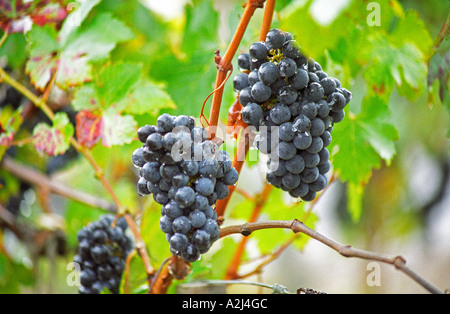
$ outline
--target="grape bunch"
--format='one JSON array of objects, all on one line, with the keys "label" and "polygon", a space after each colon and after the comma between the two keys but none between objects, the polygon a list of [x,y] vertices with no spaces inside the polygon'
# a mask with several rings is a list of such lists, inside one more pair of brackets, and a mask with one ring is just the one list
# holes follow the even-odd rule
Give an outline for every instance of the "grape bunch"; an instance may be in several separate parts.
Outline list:
[{"label": "grape bunch", "polygon": [[268,33],[265,41],[257,42],[251,45],[248,53],[241,54],[238,58],[238,65],[241,71],[234,77],[234,89],[239,95],[239,100],[242,106],[242,119],[259,131],[255,139],[256,147],[263,153],[269,155],[267,182],[290,193],[292,197],[308,201],[314,200],[317,192],[322,190],[329,184],[326,174],[331,168],[327,146],[331,143],[331,134],[334,124],[342,121],[345,115],[344,109],[351,99],[352,95],[337,79],[330,77],[323,71],[320,64],[302,54],[298,44],[291,34],[274,28]]},{"label": "grape bunch", "polygon": [[79,289],[79,294],[100,294],[105,288],[114,294],[118,294],[122,275],[125,265],[125,260],[134,247],[133,239],[126,234],[128,226],[124,218],[118,219],[115,227],[112,226],[115,219],[114,215],[104,215],[98,220],[90,224],[78,232],[77,239],[79,244],[78,249],[78,253],[73,260],[81,267],[80,280],[81,285]]},{"label": "grape bunch", "polygon": [[239,176],[237,170],[232,167],[232,162],[228,153],[219,149],[218,145],[211,141],[207,140],[207,131],[202,127],[196,127],[194,118],[182,115],[178,116],[163,114],[157,120],[157,125],[145,125],[138,130],[139,140],[145,144],[133,152],[132,159],[135,166],[139,168],[140,177],[137,186],[138,194],[143,195],[152,194],[155,201],[162,205],[161,213],[160,228],[167,236],[171,252],[176,255],[180,256],[187,262],[193,262],[199,259],[201,254],[205,254],[219,237],[219,229],[216,212],[213,207],[218,200],[225,199],[229,194],[229,186],[236,184]]}]

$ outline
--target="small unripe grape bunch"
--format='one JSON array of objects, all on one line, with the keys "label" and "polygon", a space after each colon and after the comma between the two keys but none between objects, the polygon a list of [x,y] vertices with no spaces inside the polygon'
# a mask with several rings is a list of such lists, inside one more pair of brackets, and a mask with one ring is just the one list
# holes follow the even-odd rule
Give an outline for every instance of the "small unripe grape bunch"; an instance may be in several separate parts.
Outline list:
[{"label": "small unripe grape bunch", "polygon": [[196,127],[194,118],[183,115],[177,116],[163,114],[157,120],[157,125],[145,125],[138,130],[138,138],[144,145],[134,151],[132,158],[134,165],[138,167],[140,176],[137,186],[138,194],[143,195],[153,195],[154,200],[162,206],[161,212],[160,227],[167,236],[171,252],[176,255],[180,256],[187,262],[197,261],[201,255],[207,252],[220,235],[216,212],[214,208],[217,201],[227,198],[229,194],[229,187],[237,183],[239,175],[236,169],[232,166],[232,162],[228,153],[219,149],[218,145],[211,141],[207,140],[207,131],[202,127]]},{"label": "small unripe grape bunch", "polygon": [[241,54],[238,58],[238,65],[241,71],[234,77],[234,88],[238,95],[242,108],[242,119],[248,124],[255,127],[259,132],[255,139],[255,146],[263,153],[269,155],[267,182],[290,193],[292,197],[308,201],[315,200],[317,192],[323,190],[328,184],[327,174],[331,168],[327,146],[331,143],[331,134],[334,125],[345,118],[345,108],[352,98],[352,94],[342,86],[339,80],[326,74],[318,62],[302,54],[300,47],[291,34],[277,29],[269,31],[265,40],[251,45],[248,53]]},{"label": "small unripe grape bunch", "polygon": [[132,238],[127,234],[128,225],[123,217],[117,220],[116,225],[113,226],[115,219],[114,215],[104,215],[98,220],[90,224],[79,231],[77,235],[78,245],[78,252],[73,261],[78,264],[81,270],[80,277],[80,283],[79,294],[99,294],[106,289],[113,294],[118,294],[122,275],[125,265],[126,258],[133,249],[134,245]]}]

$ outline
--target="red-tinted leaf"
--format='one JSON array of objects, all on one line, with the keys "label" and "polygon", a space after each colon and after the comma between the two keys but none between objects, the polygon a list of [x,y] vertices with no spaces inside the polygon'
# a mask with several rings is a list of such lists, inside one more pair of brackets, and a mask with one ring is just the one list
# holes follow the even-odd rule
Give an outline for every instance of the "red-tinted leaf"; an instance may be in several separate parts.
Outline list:
[{"label": "red-tinted leaf", "polygon": [[103,120],[101,116],[96,115],[89,111],[85,110],[78,113],[76,117],[76,123],[77,121],[76,129],[76,133],[79,143],[86,147],[91,148],[98,143],[101,137],[101,133],[103,126]]},{"label": "red-tinted leaf", "polygon": [[16,2],[15,9],[11,4],[11,0],[0,0],[0,28],[11,33],[27,32],[31,27],[33,22],[41,26],[47,24],[52,23],[61,26],[61,22],[67,17],[67,13],[63,0],[39,0],[29,1],[17,0]]},{"label": "red-tinted leaf", "polygon": [[57,113],[54,118],[52,127],[44,123],[41,123],[36,126],[33,131],[33,142],[37,151],[44,152],[49,155],[54,156],[61,154],[67,151],[70,146],[70,140],[73,133],[73,126],[70,122],[67,114],[63,113]]},{"label": "red-tinted leaf", "polygon": [[59,26],[62,21],[67,17],[68,13],[66,8],[62,7],[58,4],[50,4],[30,16],[35,24],[42,26],[50,23]]}]

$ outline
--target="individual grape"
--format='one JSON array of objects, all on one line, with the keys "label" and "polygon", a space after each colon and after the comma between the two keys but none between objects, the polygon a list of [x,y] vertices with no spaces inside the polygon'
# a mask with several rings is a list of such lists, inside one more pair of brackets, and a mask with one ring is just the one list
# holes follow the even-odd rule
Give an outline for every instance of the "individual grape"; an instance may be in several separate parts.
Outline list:
[{"label": "individual grape", "polygon": [[311,125],[310,132],[313,137],[317,137],[322,135],[324,133],[325,129],[325,125],[323,121],[319,118],[315,118],[311,120]]},{"label": "individual grape", "polygon": [[312,120],[317,116],[318,110],[318,109],[315,103],[313,102],[308,102],[302,106],[300,112],[305,115],[308,119]]},{"label": "individual grape", "polygon": [[133,164],[137,167],[143,167],[146,162],[143,155],[143,149],[144,148],[140,147],[133,152],[132,157]]},{"label": "individual grape", "polygon": [[281,77],[284,77],[289,78],[296,74],[297,70],[297,65],[294,60],[293,60],[289,58],[285,58],[281,60],[278,65],[278,70]]},{"label": "individual grape", "polygon": [[269,62],[265,62],[267,63],[262,64],[257,73],[260,80],[262,82],[267,85],[268,85],[272,84],[276,82],[278,78],[278,71],[279,71],[277,67],[274,63]]},{"label": "individual grape", "polygon": [[297,187],[290,192],[290,195],[295,198],[301,198],[307,195],[309,191],[309,185],[303,182],[301,182],[298,187]]},{"label": "individual grape", "polygon": [[341,111],[332,111],[330,112],[330,116],[332,119],[333,123],[337,123],[341,122],[344,119],[345,115],[345,111],[343,110],[339,110]]},{"label": "individual grape", "polygon": [[186,234],[187,233],[191,230],[191,224],[189,219],[185,216],[180,216],[173,220],[172,227],[173,232],[176,233]]},{"label": "individual grape", "polygon": [[303,69],[298,69],[297,73],[290,78],[290,85],[296,89],[299,90],[301,90],[307,87],[309,82],[309,77],[308,72]]},{"label": "individual grape", "polygon": [[305,150],[309,148],[311,146],[313,138],[312,137],[310,133],[304,132],[300,132],[298,133],[297,133],[293,140],[293,142],[297,149],[301,150]]},{"label": "individual grape", "polygon": [[138,194],[142,196],[150,194],[150,192],[148,188],[148,181],[144,178],[140,178],[137,184],[137,186]]},{"label": "individual grape", "polygon": [[174,127],[174,117],[168,114],[163,114],[157,118],[157,127],[164,132],[168,132],[172,130]]},{"label": "individual grape", "polygon": [[267,48],[272,49],[281,49],[283,46],[286,40],[286,36],[284,32],[278,29],[273,29],[268,32],[268,33],[266,37],[266,42]]},{"label": "individual grape", "polygon": [[186,250],[189,243],[189,241],[188,237],[184,234],[179,233],[175,233],[170,239],[169,241],[170,245],[170,249],[174,252],[181,252]]},{"label": "individual grape", "polygon": [[265,60],[265,59],[267,56],[267,49],[266,45],[262,42],[256,42],[250,46],[249,53],[250,57],[254,59],[261,60]]},{"label": "individual grape", "polygon": [[187,186],[179,189],[178,190],[175,195],[175,198],[181,208],[185,208],[190,206],[194,204],[195,200],[195,192],[191,187]]},{"label": "individual grape", "polygon": [[300,185],[301,179],[300,175],[298,174],[293,174],[289,172],[290,173],[288,173],[282,177],[282,182],[284,185],[288,190],[292,190],[296,188]]},{"label": "individual grape", "polygon": [[156,151],[161,149],[163,145],[162,141],[162,137],[161,134],[157,133],[152,133],[154,134],[150,134],[146,140],[146,144],[150,150]]},{"label": "individual grape", "polygon": [[157,162],[147,162],[142,168],[142,176],[148,181],[154,183],[156,183],[160,181],[162,177],[161,176],[160,164]]},{"label": "individual grape", "polygon": [[262,82],[261,81],[256,83],[251,87],[251,93],[252,99],[253,99],[257,102],[262,103],[266,101],[270,98],[272,92],[270,87],[266,85]]},{"label": "individual grape", "polygon": [[207,231],[203,230],[198,230],[196,231],[195,231],[192,237],[192,243],[200,252],[201,253],[206,253],[209,249],[211,245],[211,239],[210,235]]},{"label": "individual grape", "polygon": [[309,190],[307,194],[304,196],[300,198],[304,201],[305,201],[309,202],[314,200],[315,199],[317,194],[316,193],[316,192]]},{"label": "individual grape", "polygon": [[200,257],[200,253],[198,249],[192,244],[191,243],[187,246],[186,250],[181,253],[182,258],[187,262],[190,263],[197,261]]},{"label": "individual grape", "polygon": [[284,160],[289,160],[293,158],[296,154],[297,153],[297,149],[296,148],[292,142],[284,142],[284,141],[279,144],[279,157]]},{"label": "individual grape", "polygon": [[346,104],[346,100],[343,94],[336,92],[335,92],[328,96],[327,100],[330,105],[331,110],[335,112],[342,111],[345,107],[347,103]]},{"label": "individual grape", "polygon": [[275,124],[280,125],[284,123],[289,121],[291,119],[291,115],[289,107],[284,104],[280,103],[277,103],[270,111],[270,117]]},{"label": "individual grape", "polygon": [[239,175],[239,174],[235,168],[232,168],[224,174],[223,182],[228,186],[230,186],[234,185],[238,181]]},{"label": "individual grape", "polygon": [[191,117],[185,115],[181,115],[174,118],[174,127],[175,125],[174,131],[176,128],[177,127],[186,127],[190,130],[192,130],[195,125],[195,120]]},{"label": "individual grape", "polygon": [[154,126],[146,125],[144,126],[139,128],[137,133],[138,135],[139,140],[143,143],[145,143],[149,135],[154,133],[156,132],[156,128]]},{"label": "individual grape", "polygon": [[238,65],[240,69],[245,70],[250,70],[250,54],[248,53],[243,53],[238,56]]},{"label": "individual grape", "polygon": [[282,48],[282,52],[284,56],[284,57],[289,58],[294,60],[300,58],[301,56],[298,43],[294,40],[293,39],[291,34],[289,34],[289,37],[286,33],[286,38]]},{"label": "individual grape", "polygon": [[316,167],[319,163],[320,162],[320,158],[318,154],[314,153],[310,153],[306,151],[302,151],[301,154],[305,162],[305,166],[308,168],[312,168]]},{"label": "individual grape", "polygon": [[233,83],[235,91],[239,91],[249,86],[249,78],[248,80],[249,75],[245,73],[238,73],[235,77]]},{"label": "individual grape", "polygon": [[301,176],[301,180],[306,183],[311,183],[317,180],[320,174],[319,171],[320,170],[316,167],[312,168],[305,168],[302,173]]},{"label": "individual grape", "polygon": [[326,100],[322,100],[317,103],[317,115],[318,117],[323,119],[327,117],[328,117],[329,114],[331,109],[329,105]]},{"label": "individual grape", "polygon": [[300,102],[297,101],[295,102],[289,106],[289,108],[291,112],[291,117],[296,117],[300,114],[301,106]]},{"label": "individual grape", "polygon": [[173,201],[171,201],[163,207],[163,208],[165,215],[171,219],[175,219],[183,215],[184,211],[183,210],[178,204],[177,202]]},{"label": "individual grape", "polygon": [[317,102],[323,99],[324,95],[324,91],[323,86],[318,83],[314,82],[310,84],[306,90],[306,97],[311,100],[315,102]]},{"label": "individual grape", "polygon": [[325,130],[323,134],[321,135],[321,139],[322,137],[324,147],[330,146],[328,145],[331,144],[332,137],[329,131]]},{"label": "individual grape", "polygon": [[[327,96],[335,92],[336,88],[336,83],[334,79],[329,77],[325,77],[320,80],[320,84],[321,84],[324,90],[324,94]],[[316,73],[317,75],[317,72]]]},{"label": "individual grape", "polygon": [[280,176],[281,177],[285,175],[288,171],[286,165],[286,161],[282,159],[280,159],[276,161],[272,161],[271,159],[269,166],[269,171],[273,172],[276,176]]},{"label": "individual grape", "polygon": [[216,182],[216,183],[214,192],[217,194],[217,198],[220,200],[222,200],[228,197],[229,193],[229,189],[228,186],[221,181]]},{"label": "individual grape", "polygon": [[307,152],[314,154],[319,153],[323,148],[323,142],[321,138],[319,137],[313,137],[313,139],[311,145],[308,147]]},{"label": "individual grape", "polygon": [[318,178],[313,182],[310,185],[310,190],[314,192],[318,192],[326,188],[328,181],[325,175],[321,174],[319,174]]},{"label": "individual grape", "polygon": [[243,109],[242,114],[242,119],[247,123],[251,125],[259,125],[261,120],[263,119],[263,112],[262,107],[255,103],[250,103]]},{"label": "individual grape", "polygon": [[293,126],[296,131],[301,132],[306,132],[310,130],[311,126],[311,120],[305,115],[304,114],[300,114],[294,121],[294,122]]},{"label": "individual grape", "polygon": [[293,140],[296,134],[292,123],[288,122],[284,122],[286,123],[281,124],[279,128],[279,137],[281,141],[284,141],[289,142]]},{"label": "individual grape", "polygon": [[259,75],[259,70],[252,70],[248,75],[248,82],[249,86],[251,86],[260,81],[261,81]]},{"label": "individual grape", "polygon": [[206,217],[205,215],[202,211],[198,210],[193,210],[189,215],[189,219],[192,227],[198,229],[203,227],[206,222]]},{"label": "individual grape", "polygon": [[248,103],[254,102],[254,100],[252,97],[251,93],[252,87],[250,86],[241,90],[239,94],[239,101],[241,105],[245,107]]},{"label": "individual grape", "polygon": [[321,164],[317,166],[319,170],[320,175],[321,174],[325,174],[329,172],[331,168],[331,164],[330,161],[328,161],[323,164]]},{"label": "individual grape", "polygon": [[295,155],[292,159],[287,161],[286,164],[286,170],[293,174],[300,174],[305,168],[305,163],[301,155]]},{"label": "individual grape", "polygon": [[288,106],[292,104],[297,100],[298,96],[297,92],[293,87],[289,86],[285,86],[285,87],[280,88],[278,94],[278,101]]},{"label": "individual grape", "polygon": [[211,195],[214,191],[214,182],[209,178],[201,178],[196,181],[195,188],[196,190],[200,195],[207,196]]}]

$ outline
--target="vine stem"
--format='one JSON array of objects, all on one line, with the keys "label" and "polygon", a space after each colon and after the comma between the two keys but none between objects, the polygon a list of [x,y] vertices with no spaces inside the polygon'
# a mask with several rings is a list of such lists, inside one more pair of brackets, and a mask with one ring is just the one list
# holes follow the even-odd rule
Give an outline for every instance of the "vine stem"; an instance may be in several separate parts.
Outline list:
[{"label": "vine stem", "polygon": [[[275,6],[276,0],[268,0],[265,7],[263,20],[259,37],[260,42],[265,39],[271,27]],[[249,149],[249,143],[245,140],[241,140],[238,145],[233,163],[233,167],[237,170],[240,175]],[[225,200],[221,200],[217,202],[216,209],[217,214],[220,218],[224,216],[226,209],[236,188],[234,185],[229,188],[229,195]],[[244,129],[249,126],[243,121],[241,115],[238,126],[244,128]],[[220,101],[219,103],[219,108],[217,111],[216,109],[217,115],[220,111]],[[238,99],[236,103],[240,106]],[[214,107],[214,98],[213,101],[213,105],[212,110]],[[247,9],[249,5],[247,5]],[[212,112],[211,115],[212,118]]]},{"label": "vine stem", "polygon": [[295,233],[302,233],[318,241],[334,250],[344,257],[351,258],[350,257],[376,261],[392,265],[398,270],[399,270],[408,276],[428,291],[434,294],[443,294],[443,292],[410,269],[406,265],[406,260],[401,256],[395,256],[393,257],[378,253],[354,248],[350,245],[344,245],[332,239],[327,237],[316,231],[308,227],[303,223],[296,219],[292,221],[274,221],[247,223],[242,225],[238,225],[222,228],[220,236],[221,238],[232,234],[241,234],[244,236],[248,236],[253,232],[258,230],[283,228],[284,229],[290,229]]},{"label": "vine stem", "polygon": [[[69,141],[74,148],[85,157],[93,169],[97,178],[102,184],[112,199],[117,208],[118,214],[124,216],[135,238],[137,247],[144,265],[148,278],[152,277],[154,275],[155,271],[151,265],[149,256],[144,242],[141,236],[133,217],[128,213],[126,208],[124,208],[122,204],[106,177],[105,177],[103,169],[97,163],[91,153],[90,150],[80,144],[74,137],[70,137]],[[56,116],[45,100],[37,96],[26,87],[14,79],[0,67],[0,80],[10,85],[27,98],[37,107],[43,111],[52,122]]]}]

